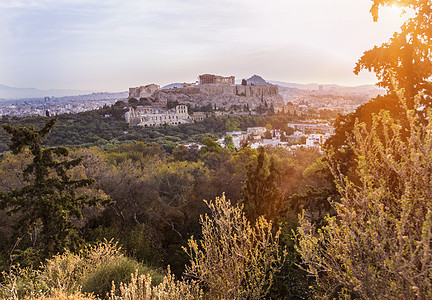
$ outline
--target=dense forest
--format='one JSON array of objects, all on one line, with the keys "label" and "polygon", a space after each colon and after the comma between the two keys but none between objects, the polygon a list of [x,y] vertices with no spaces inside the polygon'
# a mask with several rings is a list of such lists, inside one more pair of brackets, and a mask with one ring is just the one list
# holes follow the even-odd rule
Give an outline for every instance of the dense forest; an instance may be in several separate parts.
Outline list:
[{"label": "dense forest", "polygon": [[[364,299],[432,299],[432,123],[432,71],[431,0],[405,1],[373,0],[371,15],[377,20],[380,7],[396,3],[413,13],[388,42],[365,52],[356,65],[355,72],[365,69],[374,71],[387,94],[373,99],[350,114],[336,119],[336,132],[324,145],[325,153],[303,148],[292,150],[270,147],[233,149],[220,147],[213,139],[228,131],[255,125],[271,125],[281,129],[290,117],[285,115],[208,118],[205,122],[175,127],[147,128],[127,128],[121,119],[124,112],[122,103],[102,110],[50,119],[46,118],[3,119],[2,143],[4,152],[0,164],[0,297],[15,299]],[[203,141],[203,148],[180,146],[180,141]]]},{"label": "dense forest", "polygon": [[[229,114],[217,117],[209,112],[210,116],[202,121],[176,126],[167,126],[148,128],[129,126],[124,117],[128,103],[120,101],[110,107],[106,106],[98,110],[89,111],[76,114],[67,114],[56,116],[57,121],[55,130],[42,142],[44,146],[87,147],[98,146],[106,149],[126,142],[141,141],[158,143],[161,147],[170,152],[175,148],[177,144],[200,143],[204,137],[219,138],[227,132],[239,130],[245,130],[249,127],[270,125],[274,128],[285,129],[287,121],[300,120],[306,116],[291,116],[287,114],[257,115],[248,115],[244,116]],[[9,124],[15,126],[36,127],[42,127],[49,118],[45,117],[30,117],[20,118],[3,116],[0,120],[0,124]],[[0,133],[0,153],[7,151],[10,138],[3,129]]]},{"label": "dense forest", "polygon": [[[42,162],[47,169],[43,179],[44,185],[36,188],[37,179],[35,154],[29,142],[24,141],[31,148],[18,154],[6,153],[0,163],[3,204],[0,232],[3,241],[1,263],[3,271],[8,271],[11,262],[23,268],[44,268],[41,262],[57,253],[63,253],[62,248],[75,252],[88,245],[95,245],[105,240],[112,241],[103,246],[116,244],[132,263],[127,270],[120,271],[130,276],[130,268],[139,266],[146,270],[150,267],[160,277],[169,264],[172,273],[180,277],[184,272],[189,258],[182,248],[186,246],[191,235],[199,238],[202,234],[199,216],[211,212],[202,199],[212,199],[224,195],[233,205],[244,202],[249,222],[253,222],[263,214],[286,227],[280,241],[291,249],[291,255],[296,256],[290,243],[291,229],[296,227],[296,220],[291,218],[300,212],[300,205],[309,206],[307,199],[302,202],[291,203],[291,196],[317,184],[313,168],[319,169],[321,155],[317,150],[299,149],[295,151],[273,148],[254,150],[246,147],[238,151],[221,147],[216,143],[210,143],[200,149],[178,146],[169,153],[156,143],[137,142],[124,144],[104,150],[98,147],[67,149],[68,155],[59,155],[61,147],[42,149],[53,152],[53,163]],[[65,177],[55,184],[50,182],[57,176],[50,174],[57,165],[62,164]],[[16,137],[20,129],[24,137],[29,129],[25,127],[4,127]],[[33,199],[19,205],[9,197],[21,197],[17,193],[25,190],[25,199]],[[111,287],[111,278],[106,284],[106,290],[93,290],[94,286],[84,291],[105,295]],[[303,271],[291,264],[286,271],[291,276],[299,276]],[[310,293],[306,282],[302,288],[296,287],[291,293],[300,295]],[[49,190],[57,197],[64,196],[63,208],[57,203],[52,203]],[[41,130],[31,129],[34,135],[49,131],[45,127]],[[44,219],[57,220],[54,224],[37,223]],[[83,180],[92,180],[80,186],[73,186]],[[25,293],[28,287],[23,286],[19,293]],[[23,138],[16,138],[17,143],[23,143]],[[263,197],[267,199],[264,206],[260,201]],[[79,208],[79,215],[71,214]],[[25,232],[33,232],[29,237]],[[32,223],[23,220],[33,219]],[[69,210],[65,217],[64,210]],[[68,185],[64,189],[61,184]],[[65,221],[64,227],[59,225]],[[282,180],[289,177],[290,181]],[[285,280],[282,275],[279,280]]]}]

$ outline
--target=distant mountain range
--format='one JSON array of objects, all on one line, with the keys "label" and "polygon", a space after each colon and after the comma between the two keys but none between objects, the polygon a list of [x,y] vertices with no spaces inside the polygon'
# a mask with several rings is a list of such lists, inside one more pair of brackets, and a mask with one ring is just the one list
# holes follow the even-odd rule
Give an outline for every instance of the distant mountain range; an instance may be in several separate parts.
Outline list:
[{"label": "distant mountain range", "polygon": [[93,93],[91,91],[71,90],[61,89],[57,89],[41,90],[34,88],[22,88],[12,87],[0,84],[0,99],[14,99],[33,98],[50,97],[55,96],[53,97],[73,96],[87,94]]},{"label": "distant mountain range", "polygon": [[347,92],[364,93],[376,92],[377,93],[384,94],[386,90],[375,85],[371,85],[349,86],[343,86],[335,84],[319,84],[315,83],[305,84],[292,83],[277,81],[269,81],[271,84],[289,88],[293,88],[301,90],[318,90],[321,85],[324,91],[338,90],[342,90]]},{"label": "distant mountain range", "polygon": [[[364,85],[352,87],[338,85],[336,84],[318,84],[314,83],[306,84],[291,83],[279,81],[267,81],[258,75],[254,75],[246,80],[248,84],[259,85],[275,85],[287,88],[293,88],[301,90],[318,90],[321,85],[324,91],[336,90],[353,93],[378,94],[384,94],[385,90],[374,85]],[[59,89],[40,90],[35,88],[22,88],[12,87],[0,84],[0,99],[22,99],[27,98],[56,97],[73,96],[91,94],[91,91]],[[172,83],[161,88],[164,89],[176,88],[182,87],[182,83]],[[241,84],[241,81],[237,81],[238,84]]]},{"label": "distant mountain range", "polygon": [[[264,80],[261,76],[255,75],[253,75],[253,76],[246,80],[248,85],[252,85],[250,84],[257,85],[269,85],[269,86],[274,85]],[[162,87],[161,89],[182,88],[182,83],[172,83]],[[236,84],[241,84],[241,80],[236,80]]]},{"label": "distant mountain range", "polygon": [[[335,84],[319,84],[315,83],[305,84],[293,83],[278,81],[267,81],[258,75],[254,75],[247,79],[246,80],[249,85],[275,85],[279,86],[283,88],[290,88],[302,90],[319,90],[321,85],[324,91],[329,91],[336,90],[351,93],[378,94],[384,94],[385,90],[374,85],[364,85],[351,87],[349,86],[343,86]],[[178,88],[182,87],[182,83],[172,83],[161,88],[163,89]],[[236,80],[236,84],[241,84],[241,80]]]},{"label": "distant mountain range", "polygon": [[371,92],[380,93],[384,93],[385,89],[378,87],[374,85],[364,85],[351,87],[347,86],[343,86],[335,84],[319,84],[315,83],[305,84],[291,83],[279,81],[268,81],[264,80],[261,76],[257,75],[253,75],[253,76],[246,80],[248,84],[261,85],[276,85],[282,87],[293,88],[301,90],[319,90],[320,87],[322,87],[323,91],[329,91],[336,90],[355,93],[363,93],[370,94]]}]

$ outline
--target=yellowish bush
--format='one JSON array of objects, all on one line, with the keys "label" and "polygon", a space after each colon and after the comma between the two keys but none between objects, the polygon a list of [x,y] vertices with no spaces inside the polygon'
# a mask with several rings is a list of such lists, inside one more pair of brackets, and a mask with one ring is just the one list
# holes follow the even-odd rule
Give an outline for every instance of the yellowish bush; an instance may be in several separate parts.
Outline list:
[{"label": "yellowish bush", "polygon": [[112,282],[128,282],[132,273],[136,272],[139,274],[150,273],[158,283],[162,281],[162,276],[158,272],[143,265],[134,260],[124,256],[121,252],[121,248],[115,243],[111,241],[104,241],[88,247],[76,254],[69,252],[54,256],[43,264],[40,271],[29,270],[17,268],[9,275],[10,283],[3,283],[0,287],[0,298],[5,299],[97,299],[97,296],[87,293],[83,293],[83,291],[99,293],[103,298],[110,291]]},{"label": "yellowish bush", "polygon": [[38,279],[50,290],[62,291],[66,293],[76,292],[81,286],[81,280],[88,274],[92,272],[99,266],[122,258],[121,248],[114,241],[104,241],[88,247],[76,254],[69,252],[59,255],[57,255],[47,261],[43,266]]},{"label": "yellowish bush", "polygon": [[286,251],[279,248],[279,242],[280,230],[276,234],[272,234],[272,223],[260,216],[253,227],[245,216],[240,206],[233,206],[224,196],[217,197],[214,202],[206,202],[212,213],[212,218],[207,215],[201,216],[202,232],[202,240],[198,241],[192,237],[188,244],[189,248],[185,250],[189,256],[191,265],[186,268],[186,275],[197,280],[208,289],[208,296],[212,299],[259,299],[266,295],[273,281],[273,276],[281,267],[286,256]]},{"label": "yellowish bush", "polygon": [[149,274],[140,276],[136,273],[132,275],[131,282],[127,284],[124,283],[120,284],[118,290],[114,284],[113,285],[111,292],[110,300],[179,300],[188,300],[203,299],[203,293],[198,284],[194,281],[176,281],[168,266],[167,274],[159,285],[153,287],[151,283],[152,279]]},{"label": "yellowish bush", "polygon": [[51,290],[49,295],[44,295],[36,297],[30,296],[25,298],[25,300],[96,300],[99,299],[92,295],[84,294],[78,291],[72,293],[68,293],[65,291],[61,289],[55,289]]},{"label": "yellowish bush", "polygon": [[[356,124],[355,129],[355,139],[353,149],[358,160],[358,171],[359,182],[355,182],[340,174],[336,165],[333,169],[341,196],[340,202],[332,204],[338,216],[326,218],[327,225],[317,231],[304,216],[300,220],[298,249],[310,273],[316,276],[323,298],[350,297],[364,299],[432,299],[432,118],[432,110],[418,105],[413,109],[409,109],[401,97],[409,125],[402,127],[398,121],[390,117],[389,113],[384,111],[374,118],[372,129],[367,130],[365,124]],[[423,120],[418,117],[419,113],[427,113],[427,117]]]}]

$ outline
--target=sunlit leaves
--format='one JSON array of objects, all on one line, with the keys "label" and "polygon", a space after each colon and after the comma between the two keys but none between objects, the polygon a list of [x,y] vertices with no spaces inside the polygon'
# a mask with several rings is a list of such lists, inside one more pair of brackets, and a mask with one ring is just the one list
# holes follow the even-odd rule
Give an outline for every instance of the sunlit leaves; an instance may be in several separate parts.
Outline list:
[{"label": "sunlit leaves", "polygon": [[[365,299],[428,299],[432,297],[432,254],[430,246],[432,242],[431,224],[432,218],[432,188],[430,184],[432,159],[432,133],[431,110],[427,109],[428,120],[426,124],[419,123],[415,110],[410,110],[402,96],[401,105],[405,110],[408,121],[407,127],[409,134],[405,136],[404,127],[385,110],[374,117],[371,129],[362,124],[356,123],[354,132],[353,149],[357,162],[358,182],[340,173],[338,166],[333,160],[333,171],[342,197],[339,202],[332,203],[337,215],[326,219],[327,225],[316,231],[304,214],[300,221],[299,250],[308,266],[308,271],[316,276],[319,285],[324,296],[333,297],[349,297]],[[416,96],[415,102],[418,109],[420,100]],[[381,127],[381,131],[376,130]]]},{"label": "sunlit leaves", "polygon": [[280,269],[287,254],[279,248],[279,242],[280,230],[276,234],[272,234],[272,223],[268,221],[262,216],[257,219],[253,227],[248,221],[239,206],[233,206],[223,195],[221,198],[217,197],[214,201],[206,202],[211,211],[211,217],[207,215],[201,217],[202,231],[202,240],[197,240],[192,237],[188,243],[188,248],[184,248],[191,260],[185,272],[188,276],[201,282],[208,290],[208,296],[213,299],[260,299],[266,295],[273,281],[274,274]]},{"label": "sunlit leaves", "polygon": [[375,72],[379,81],[379,85],[386,88],[391,94],[395,94],[395,88],[392,80],[397,80],[398,87],[403,89],[404,95],[412,109],[413,105],[413,97],[420,92],[424,94],[424,103],[430,103],[432,94],[432,85],[431,81],[432,69],[432,2],[428,0],[374,0],[371,8],[371,12],[376,22],[378,19],[378,11],[381,6],[388,6],[397,5],[403,9],[407,9],[411,11],[412,16],[405,21],[399,32],[395,32],[388,42],[384,43],[380,46],[376,46],[372,49],[365,52],[356,65],[354,72],[357,74],[363,69]]}]

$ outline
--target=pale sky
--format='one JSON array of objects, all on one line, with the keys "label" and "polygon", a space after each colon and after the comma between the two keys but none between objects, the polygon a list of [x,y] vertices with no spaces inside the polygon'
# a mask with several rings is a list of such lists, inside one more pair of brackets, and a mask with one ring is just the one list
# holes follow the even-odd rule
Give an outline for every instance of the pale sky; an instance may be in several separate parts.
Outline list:
[{"label": "pale sky", "polygon": [[238,80],[257,74],[266,79],[299,83],[333,83],[351,86],[376,83],[375,76],[363,70],[360,76],[355,76],[352,71],[356,62],[363,52],[388,40],[394,32],[398,30],[402,22],[399,11],[390,8],[381,12],[379,23],[374,23],[369,12],[372,1],[364,0],[155,0],[0,0],[0,84],[18,87],[77,89],[93,91],[124,91],[130,87],[154,83],[164,85],[175,82],[195,82],[199,74],[210,73],[227,76],[234,75]]}]

